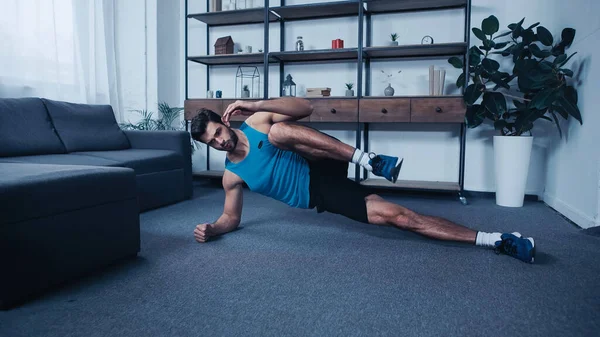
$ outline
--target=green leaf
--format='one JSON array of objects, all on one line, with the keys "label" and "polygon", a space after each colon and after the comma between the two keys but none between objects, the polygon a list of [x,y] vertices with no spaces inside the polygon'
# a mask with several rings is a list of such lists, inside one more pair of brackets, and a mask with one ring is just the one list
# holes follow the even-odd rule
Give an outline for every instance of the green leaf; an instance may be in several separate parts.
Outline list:
[{"label": "green leaf", "polygon": [[477,104],[473,105],[467,106],[467,109],[465,117],[466,122],[469,128],[474,128],[480,125],[485,119],[485,109],[481,106],[482,105]]},{"label": "green leaf", "polygon": [[493,39],[495,40],[495,39],[503,37],[508,35],[512,33],[512,31],[509,31],[505,32],[494,37]]},{"label": "green leaf", "polygon": [[557,105],[556,104],[551,107],[551,108],[553,111],[557,111],[565,120],[568,119],[569,114],[568,113],[565,108],[561,107],[563,106]]},{"label": "green leaf", "polygon": [[553,64],[557,66],[561,63],[565,61],[567,59],[567,55],[566,54],[562,54],[560,55],[554,59]]},{"label": "green leaf", "polygon": [[522,32],[522,42],[526,45],[528,45],[533,42],[537,41],[537,37],[535,33],[531,29],[527,29]]},{"label": "green leaf", "polygon": [[463,64],[462,59],[459,58],[455,56],[449,59],[448,62],[456,68],[461,69],[463,68]]},{"label": "green leaf", "polygon": [[561,71],[566,75],[564,76],[573,77],[573,75],[574,75],[572,70],[568,69],[561,69]]},{"label": "green leaf", "polygon": [[523,113],[516,119],[515,124],[517,135],[519,135],[532,129],[533,125],[532,122],[536,120],[540,115],[539,110],[535,109],[528,109],[523,111]]},{"label": "green leaf", "polygon": [[465,74],[463,73],[461,73],[456,82],[456,86],[459,88],[463,87],[465,84]]},{"label": "green leaf", "polygon": [[513,103],[518,110],[523,110],[527,108],[526,104],[517,100],[513,100]]},{"label": "green leaf", "polygon": [[497,18],[493,15],[490,15],[490,16],[482,21],[482,31],[487,35],[492,35],[498,31],[499,27],[499,22]]},{"label": "green leaf", "polygon": [[491,112],[497,116],[502,116],[507,110],[506,100],[502,94],[498,92],[485,92],[483,100],[483,105]]},{"label": "green leaf", "polygon": [[557,102],[558,104],[564,108],[568,113],[570,115],[582,124],[582,120],[580,112],[577,106],[572,104],[564,97],[558,97]]},{"label": "green leaf", "polygon": [[541,23],[539,22],[536,23],[527,28],[528,29],[532,29],[536,27]]},{"label": "green leaf", "polygon": [[473,27],[472,30],[475,36],[481,40],[483,41],[487,40],[487,37],[486,37],[484,32],[480,29],[476,27]]},{"label": "green leaf", "polygon": [[[481,60],[481,54],[480,54],[476,52],[471,52],[469,56],[469,64],[474,67],[480,64]],[[480,52],[480,51],[477,47],[476,50]]]},{"label": "green leaf", "polygon": [[510,87],[508,83],[504,80],[501,74],[502,73],[494,72],[496,73],[492,74],[491,79],[497,85],[494,87],[494,91],[501,87],[505,88],[506,89],[510,89]]},{"label": "green leaf", "polygon": [[484,58],[481,63],[484,68],[487,72],[492,73],[496,72],[500,67],[500,64],[496,61],[492,59],[486,58]]},{"label": "green leaf", "polygon": [[537,27],[537,33],[539,40],[543,45],[548,46],[552,46],[553,41],[553,37],[549,30],[542,26],[538,26],[540,27]]},{"label": "green leaf", "polygon": [[576,30],[572,28],[564,28],[561,34],[562,41],[560,43],[564,48],[569,47],[572,43],[574,39],[576,32]]},{"label": "green leaf", "polygon": [[562,132],[559,121],[554,111],[551,110],[550,113],[551,114],[558,129],[560,138],[562,138]]},{"label": "green leaf", "polygon": [[472,46],[469,50],[470,54],[475,54],[482,55],[483,57],[484,53],[475,46]]},{"label": "green leaf", "polygon": [[498,120],[494,122],[494,126],[495,130],[502,130],[507,127],[507,122],[504,120]]},{"label": "green leaf", "polygon": [[[523,19],[513,26],[513,28],[511,28],[512,32],[512,37],[515,39],[521,36],[522,32],[523,32],[522,23],[524,22],[525,18],[523,18]],[[510,26],[509,27],[510,29]]]},{"label": "green leaf", "polygon": [[465,89],[464,98],[465,102],[469,105],[473,105],[479,98],[482,94],[481,90],[485,88],[482,84],[471,84]]},{"label": "green leaf", "polygon": [[535,95],[529,105],[529,106],[540,110],[546,108],[551,105],[555,98],[554,94],[555,94],[556,90],[554,88],[550,88],[541,91]]},{"label": "green leaf", "polygon": [[545,60],[539,63],[539,69],[545,72],[552,72],[554,68],[553,69],[553,64],[548,61]]},{"label": "green leaf", "polygon": [[494,48],[495,49],[501,49],[506,47],[509,43],[510,42],[503,42],[499,43],[495,43]]},{"label": "green leaf", "polygon": [[572,104],[577,105],[578,101],[578,94],[576,90],[573,86],[567,86],[565,89],[564,95],[567,100]]},{"label": "green leaf", "polygon": [[538,45],[534,44],[530,44],[532,45],[529,45],[529,49],[533,55],[539,58],[545,58],[551,56],[551,52],[548,50],[541,50]]},{"label": "green leaf", "polygon": [[[576,52],[574,53],[570,56],[564,60],[558,63],[558,67],[561,67],[567,63],[571,57],[572,57],[576,54],[578,53]],[[561,56],[565,55],[566,57],[566,54],[565,54],[561,55]]]},{"label": "green leaf", "polygon": [[522,60],[518,60],[515,64],[514,69],[514,73],[518,74],[519,76],[527,74],[532,70],[536,68],[537,66],[537,61],[535,60],[528,59],[524,59]]}]

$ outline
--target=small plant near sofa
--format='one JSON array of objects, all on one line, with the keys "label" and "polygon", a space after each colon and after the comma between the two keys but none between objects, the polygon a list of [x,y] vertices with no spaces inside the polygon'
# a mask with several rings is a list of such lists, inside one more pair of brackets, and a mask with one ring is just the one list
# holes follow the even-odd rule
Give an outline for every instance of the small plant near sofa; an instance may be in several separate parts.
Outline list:
[{"label": "small plant near sofa", "polygon": [[[172,126],[180,116],[184,109],[180,107],[172,107],[165,102],[158,102],[158,119],[153,119],[154,113],[145,109],[141,110],[130,110],[137,113],[143,117],[135,124],[130,122],[126,123],[119,123],[120,127],[125,130],[145,130],[149,131],[172,130],[185,130],[185,121],[181,121],[181,126],[178,127]],[[199,145],[190,137],[192,155]]]},{"label": "small plant near sofa", "polygon": [[158,107],[158,119],[153,119],[154,112],[145,109],[141,110],[130,110],[139,114],[142,118],[135,124],[130,122],[126,123],[121,123],[120,125],[122,129],[131,130],[183,130],[185,125],[183,122],[181,127],[174,127],[173,124],[180,116],[184,108],[178,107],[170,107],[166,102],[159,102]]}]

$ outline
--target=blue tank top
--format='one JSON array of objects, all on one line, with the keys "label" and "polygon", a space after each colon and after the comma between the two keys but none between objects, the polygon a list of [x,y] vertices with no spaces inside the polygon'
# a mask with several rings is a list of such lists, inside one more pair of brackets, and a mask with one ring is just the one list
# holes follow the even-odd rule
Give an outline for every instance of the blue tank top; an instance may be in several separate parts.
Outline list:
[{"label": "blue tank top", "polygon": [[249,151],[247,155],[242,161],[235,163],[226,158],[224,168],[240,176],[252,191],[275,199],[297,208],[309,208],[309,167],[307,161],[295,152],[282,150],[272,145],[268,140],[268,135],[258,131],[248,125],[244,122],[239,129],[247,136],[249,143]]}]

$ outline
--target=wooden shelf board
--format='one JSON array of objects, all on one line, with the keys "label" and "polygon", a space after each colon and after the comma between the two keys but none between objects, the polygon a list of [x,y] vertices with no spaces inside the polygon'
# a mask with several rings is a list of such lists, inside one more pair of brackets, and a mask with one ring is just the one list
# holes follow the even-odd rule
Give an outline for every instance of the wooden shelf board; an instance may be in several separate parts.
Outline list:
[{"label": "wooden shelf board", "polygon": [[224,173],[224,171],[214,170],[206,170],[208,171],[195,172],[194,171],[193,176],[198,177],[219,178],[222,178]]},{"label": "wooden shelf board", "polygon": [[367,7],[366,12],[369,13],[387,13],[424,10],[432,10],[467,7],[467,0],[389,0],[366,0]]},{"label": "wooden shelf board", "polygon": [[457,42],[455,43],[444,43],[423,45],[419,44],[415,45],[407,45],[383,47],[368,47],[363,49],[366,58],[376,59],[377,58],[387,58],[410,57],[444,56],[463,55],[467,52],[467,44],[464,42]]},{"label": "wooden shelf board", "polygon": [[[192,18],[205,23],[210,26],[219,26],[232,25],[249,24],[264,23],[264,8],[253,8],[249,9],[235,10],[226,11],[190,14],[189,13],[188,18]],[[269,15],[269,21],[273,22],[278,20],[277,16],[270,12]]]},{"label": "wooden shelf board", "polygon": [[331,49],[296,51],[274,52],[270,53],[270,56],[283,62],[293,62],[316,61],[339,60],[350,60],[358,58],[358,52],[357,48],[346,48],[342,49]]},{"label": "wooden shelf board", "polygon": [[[191,61],[207,65],[229,65],[252,64],[264,64],[264,53],[247,53],[243,54],[233,54],[219,55],[197,56],[188,57],[188,60]],[[272,57],[269,61],[270,63],[274,63],[275,61]]]},{"label": "wooden shelf board", "polygon": [[420,181],[398,180],[395,184],[391,182],[384,179],[376,178],[361,180],[361,184],[365,186],[385,188],[390,188],[413,189],[424,190],[447,191],[460,191],[460,186],[458,182],[447,182],[425,181]]},{"label": "wooden shelf board", "polygon": [[296,20],[325,18],[349,16],[358,15],[359,10],[358,8],[359,4],[358,1],[339,1],[335,2],[331,2],[295,5],[269,8],[270,10],[280,16],[282,20],[287,21]]}]

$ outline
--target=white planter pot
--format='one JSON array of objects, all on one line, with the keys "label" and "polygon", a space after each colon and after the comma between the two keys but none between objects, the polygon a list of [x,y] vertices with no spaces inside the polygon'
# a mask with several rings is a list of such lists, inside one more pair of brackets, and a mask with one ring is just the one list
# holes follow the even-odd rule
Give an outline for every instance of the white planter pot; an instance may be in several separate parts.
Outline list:
[{"label": "white planter pot", "polygon": [[508,207],[522,207],[524,202],[525,190],[530,162],[533,141],[533,137],[529,136],[494,136],[493,140],[495,161],[496,202],[497,205]]}]

